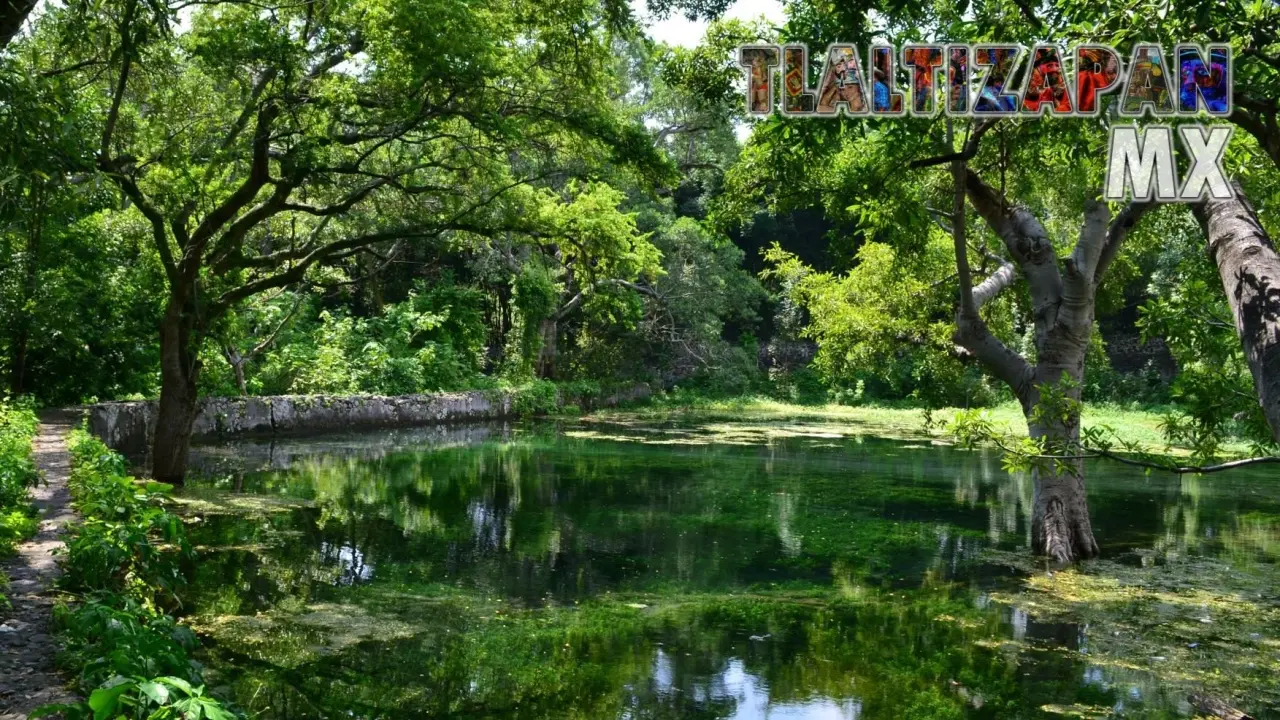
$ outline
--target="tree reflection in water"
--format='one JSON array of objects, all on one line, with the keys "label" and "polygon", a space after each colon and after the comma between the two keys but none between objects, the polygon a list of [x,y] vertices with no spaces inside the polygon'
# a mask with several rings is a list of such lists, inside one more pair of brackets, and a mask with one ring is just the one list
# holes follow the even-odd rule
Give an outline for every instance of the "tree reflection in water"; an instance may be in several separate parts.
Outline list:
[{"label": "tree reflection in water", "polygon": [[749,718],[1029,717],[1046,712],[1144,717],[1180,717],[1189,685],[1246,698],[1255,717],[1277,717],[1280,616],[1273,589],[1280,531],[1280,489],[1256,473],[1206,480],[1144,475],[1109,465],[1089,469],[1094,528],[1108,560],[1052,576],[1028,556],[1029,480],[1004,473],[992,453],[871,440],[793,425],[722,433],[706,428],[570,428],[530,425],[457,443],[400,437],[394,448],[350,437],[291,443],[286,462],[271,454],[268,469],[217,473],[183,491],[205,553],[187,597],[192,623],[211,638],[210,665],[239,704],[266,717]]}]

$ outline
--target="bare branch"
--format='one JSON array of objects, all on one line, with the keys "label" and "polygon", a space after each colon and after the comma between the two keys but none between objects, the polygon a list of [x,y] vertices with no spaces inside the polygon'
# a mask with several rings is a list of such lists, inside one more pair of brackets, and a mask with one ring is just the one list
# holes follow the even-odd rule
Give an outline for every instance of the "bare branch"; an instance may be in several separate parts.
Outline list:
[{"label": "bare branch", "polygon": [[254,346],[244,357],[247,359],[255,356],[270,347],[281,332],[286,326],[300,307],[305,296],[301,293],[297,293],[293,305],[271,333],[265,338]]},{"label": "bare branch", "polygon": [[171,287],[176,287],[179,282],[179,276],[173,254],[169,244],[164,217],[149,201],[141,191],[132,177],[121,171],[108,168],[105,173],[116,182],[116,183],[150,223],[153,231],[153,240]]},{"label": "bare branch", "polygon": [[0,49],[4,48],[8,43],[20,30],[28,15],[37,3],[36,0],[0,0]]},{"label": "bare branch", "polygon": [[1006,288],[1012,285],[1017,279],[1017,271],[1013,264],[1005,261],[999,268],[972,290],[975,307],[980,308],[987,302],[994,298]]},{"label": "bare branch", "polygon": [[1025,0],[1014,0],[1014,4],[1017,6],[1024,17],[1033,27],[1037,31],[1044,29],[1044,24],[1036,15],[1030,4]]},{"label": "bare branch", "polygon": [[1155,203],[1133,201],[1112,220],[1108,228],[1106,240],[1099,255],[1093,275],[1095,288],[1101,284],[1104,279],[1107,270],[1122,246],[1133,226],[1148,212],[1156,208]]},{"label": "bare branch", "polygon": [[[967,157],[955,157],[951,162],[951,169],[953,184],[953,204],[950,216],[952,220],[952,231],[960,293],[959,304],[959,315],[967,321],[978,318],[976,305],[974,301],[971,270],[968,262],[967,229],[965,201],[965,182]],[[946,135],[948,144],[954,146],[954,129],[952,120],[949,116],[946,120]]]},{"label": "bare branch", "polygon": [[270,129],[280,110],[275,104],[268,104],[259,110],[253,142],[253,152],[249,173],[238,189],[206,216],[191,235],[191,248],[186,254],[194,268],[189,268],[188,273],[197,270],[205,244],[220,230],[235,217],[239,211],[256,197],[259,191],[269,180],[269,155]]},{"label": "bare branch", "polygon": [[971,134],[966,141],[961,151],[946,154],[930,158],[912,161],[909,165],[910,169],[917,169],[944,164],[958,160],[968,161],[976,155],[980,147],[980,142],[985,133],[997,124],[1001,120],[997,118],[979,121],[974,127]]},{"label": "bare branch", "polygon": [[1280,456],[1264,456],[1241,459],[1207,466],[1169,464],[1140,459],[1130,458],[1108,450],[1088,447],[1081,446],[1090,455],[1078,457],[1094,457],[1110,459],[1125,464],[1139,467],[1162,470],[1179,474],[1209,474],[1263,464],[1280,464]]},{"label": "bare branch", "polygon": [[277,75],[278,71],[274,68],[270,68],[263,73],[251,90],[249,99],[241,113],[228,132],[220,145],[220,150],[224,151],[231,147],[247,125],[249,120],[254,114],[258,101],[268,85]]},{"label": "bare branch", "polygon": [[[953,341],[970,352],[994,375],[1007,384],[1024,405],[1029,396],[1034,370],[1025,358],[1010,349],[998,338],[993,335],[978,312],[979,303],[974,289],[968,259],[967,227],[965,201],[967,179],[973,174],[968,171],[965,157],[957,156],[952,161],[953,191],[952,228],[960,295]],[[980,285],[984,302],[1012,279],[1012,266],[1009,264],[1008,281],[999,273]],[[948,118],[948,140],[952,141],[953,129]]]},{"label": "bare branch", "polygon": [[581,305],[593,291],[608,285],[615,285],[628,288],[654,298],[658,298],[657,293],[651,288],[618,278],[610,278],[597,280],[587,287],[581,290],[554,314],[552,318],[557,321],[564,319]]},{"label": "bare branch", "polygon": [[110,147],[126,89],[133,59],[133,31],[132,24],[135,18],[138,0],[133,0],[127,7],[121,26],[121,68],[114,91],[100,142],[99,163],[109,163],[111,158]]}]

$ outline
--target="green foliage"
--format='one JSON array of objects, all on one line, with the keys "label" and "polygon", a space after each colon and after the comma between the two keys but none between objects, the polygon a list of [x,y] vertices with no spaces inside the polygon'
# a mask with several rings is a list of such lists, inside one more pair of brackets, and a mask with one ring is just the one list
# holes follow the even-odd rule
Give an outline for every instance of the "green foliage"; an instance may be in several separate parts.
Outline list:
[{"label": "green foliage", "polygon": [[[808,320],[801,333],[819,343],[814,365],[822,381],[847,400],[880,399],[908,399],[931,405],[983,405],[994,401],[999,395],[957,358],[951,338],[954,326],[951,291],[934,281],[952,263],[947,238],[935,231],[923,252],[916,255],[873,241],[859,249],[857,265],[845,274],[816,272],[776,245],[765,256],[770,265],[764,276],[775,283],[786,300],[803,310]],[[994,332],[1010,333],[1013,307],[999,300],[992,303],[987,316]]]},{"label": "green foliage", "polygon": [[60,661],[62,665],[77,670],[77,684],[83,688],[97,688],[110,684],[114,678],[177,675],[198,681],[200,668],[188,657],[198,644],[193,632],[170,617],[149,609],[134,600],[105,592],[96,592],[85,596],[74,608],[63,606],[58,609],[57,620],[64,646]]},{"label": "green foliage", "polygon": [[75,592],[103,591],[161,607],[176,604],[176,591],[182,582],[181,561],[194,557],[179,519],[163,507],[163,494],[125,475],[121,458],[96,439],[78,430],[70,443],[73,465],[69,484],[76,507],[84,519],[71,527],[66,536],[66,572],[63,578],[64,587]]},{"label": "green foliage", "polygon": [[83,519],[69,528],[62,586],[79,596],[72,605],[57,607],[56,619],[63,646],[59,664],[75,673],[77,689],[88,698],[81,703],[40,708],[37,717],[58,713],[69,718],[160,720],[169,718],[222,720],[234,717],[219,701],[204,693],[200,665],[191,657],[198,644],[195,634],[164,612],[179,605],[176,591],[186,582],[182,565],[194,557],[181,521],[164,508],[164,486],[145,485],[125,475],[124,460],[83,430],[75,430],[68,441],[73,461],[70,485],[75,505]]},{"label": "green foliage", "polygon": [[1256,455],[1272,454],[1278,450],[1254,391],[1254,384],[1225,299],[1218,289],[1211,289],[1204,276],[1213,272],[1200,257],[1187,258],[1185,265],[1199,266],[1198,271],[1189,268],[1181,282],[1164,284],[1158,295],[1144,305],[1140,324],[1145,334],[1163,336],[1180,367],[1170,392],[1178,405],[1167,414],[1164,427],[1168,441],[1192,448],[1195,460],[1206,461],[1217,457],[1226,438],[1237,434],[1252,443]]},{"label": "green foliage", "polygon": [[165,676],[148,680],[119,678],[114,684],[108,684],[93,691],[87,703],[93,714],[94,720],[109,718],[135,718],[139,720],[167,720],[171,719],[192,720],[232,720],[236,716],[226,710],[219,701],[205,694],[204,686],[195,686],[180,677]]},{"label": "green foliage", "polygon": [[31,456],[31,442],[37,431],[37,419],[29,405],[0,400],[0,557],[8,555],[16,543],[34,533],[37,526],[36,518],[27,501],[27,490],[37,482],[39,477]]},{"label": "green foliage", "polygon": [[[988,411],[973,409],[957,411],[951,419],[940,424],[959,444],[970,448],[985,444],[996,445],[1002,452],[1002,464],[1008,472],[1023,472],[1036,469],[1056,474],[1078,473],[1079,461],[1092,458],[1101,458],[1146,469],[1185,474],[1218,472],[1245,465],[1280,463],[1280,455],[1268,452],[1272,447],[1256,441],[1250,442],[1245,453],[1227,453],[1223,451],[1224,436],[1213,432],[1206,447],[1204,436],[1193,432],[1182,432],[1171,424],[1188,422],[1174,413],[1166,414],[1158,424],[1166,441],[1163,450],[1156,449],[1107,423],[1081,426],[1082,404],[1078,397],[1079,389],[1065,375],[1060,383],[1039,385],[1037,389],[1039,399],[1027,420],[1029,426],[1056,431],[1027,436],[995,423]],[[938,424],[931,412],[926,415],[927,429]]]},{"label": "green foliage", "polygon": [[518,415],[527,416],[552,413],[557,410],[559,393],[556,383],[546,380],[535,380],[514,388],[512,402],[513,408]]},{"label": "green foliage", "polygon": [[[436,283],[416,282],[402,301],[389,304],[370,316],[358,317],[345,307],[316,309],[312,298],[297,299],[305,306],[291,318],[285,317],[294,299],[280,297],[236,315],[245,323],[226,329],[228,334],[250,335],[249,340],[235,343],[245,347],[287,320],[274,342],[246,365],[246,386],[251,394],[365,393],[404,394],[464,388],[472,384],[480,371],[485,338],[484,293],[473,287],[457,284],[448,276]],[[211,346],[206,348],[206,361],[213,375],[205,390],[211,394],[237,394],[230,368]],[[255,334],[247,328],[268,328]]]},{"label": "green foliage", "polygon": [[518,320],[520,329],[518,353],[519,365],[515,370],[517,376],[530,376],[543,346],[542,323],[558,309],[560,291],[551,272],[543,263],[534,261],[523,265],[513,283],[513,303],[519,314]]}]

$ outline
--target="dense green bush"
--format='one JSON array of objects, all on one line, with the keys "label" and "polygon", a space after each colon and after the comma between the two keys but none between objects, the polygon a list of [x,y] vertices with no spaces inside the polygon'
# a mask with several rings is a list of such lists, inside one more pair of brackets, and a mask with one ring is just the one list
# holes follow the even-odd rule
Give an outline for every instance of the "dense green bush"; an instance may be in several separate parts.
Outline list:
[{"label": "dense green bush", "polygon": [[536,380],[514,389],[513,408],[518,415],[526,416],[556,412],[557,406],[558,391],[555,382],[543,380]]},{"label": "dense green bush", "polygon": [[74,604],[57,608],[56,617],[63,648],[58,662],[76,675],[75,687],[88,699],[80,704],[42,707],[37,715],[59,713],[68,718],[125,718],[155,720],[166,718],[206,718],[220,720],[235,717],[215,699],[204,694],[200,665],[190,657],[198,642],[191,630],[177,623],[167,611],[177,606],[176,590],[184,581],[183,565],[194,556],[180,520],[165,509],[163,484],[145,484],[126,475],[123,458],[80,429],[71,436],[72,469],[70,486],[75,506],[84,519],[69,530],[62,586],[78,595]]},{"label": "dense green bush", "polygon": [[[208,342],[203,353],[205,372],[203,392],[216,396],[239,395],[232,368],[224,357],[229,349],[251,357],[245,365],[246,391],[253,395],[294,394],[342,394],[361,393],[404,394],[465,388],[475,385],[481,372],[487,331],[483,312],[488,299],[480,289],[458,284],[447,276],[432,283],[416,282],[403,301],[390,303],[373,312],[357,313],[345,306],[321,307],[319,299],[311,295],[273,297],[244,308],[226,322],[220,347]],[[266,340],[267,346],[252,352]]]},{"label": "dense green bush", "polygon": [[31,457],[31,441],[36,433],[37,425],[36,417],[29,407],[0,401],[0,556],[8,554],[19,540],[32,534],[36,527],[36,522],[27,501],[27,489],[37,481],[38,475]]}]

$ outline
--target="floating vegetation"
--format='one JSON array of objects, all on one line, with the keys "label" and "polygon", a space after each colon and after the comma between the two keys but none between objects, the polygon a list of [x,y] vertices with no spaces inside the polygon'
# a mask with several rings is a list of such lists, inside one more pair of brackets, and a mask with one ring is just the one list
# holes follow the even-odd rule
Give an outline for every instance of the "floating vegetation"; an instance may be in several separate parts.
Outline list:
[{"label": "floating vegetation", "polygon": [[1244,568],[1220,560],[1192,557],[1165,559],[1148,552],[1136,552],[1124,558],[1086,562],[1075,568],[1052,572],[1032,571],[1021,590],[991,593],[991,600],[1018,609],[1043,622],[1070,622],[1089,628],[1088,642],[1078,650],[1089,665],[1149,677],[1148,684],[1157,684],[1176,696],[1202,690],[1254,707],[1280,710],[1280,589],[1280,572],[1274,563],[1257,563]]},{"label": "floating vegetation", "polygon": [[221,646],[256,660],[287,668],[297,667],[328,654],[339,653],[360,643],[369,641],[382,642],[411,637],[424,629],[384,616],[372,614],[359,605],[349,604],[317,603],[298,609],[283,609],[252,615],[228,615],[190,618],[189,625],[195,630],[211,638]]},{"label": "floating vegetation", "polygon": [[195,494],[186,493],[171,497],[176,510],[187,516],[193,517],[215,515],[242,515],[253,514],[258,515],[287,512],[304,507],[310,507],[314,504],[304,499],[284,496],[257,495],[226,493],[209,493]]},{"label": "floating vegetation", "polygon": [[501,441],[362,457],[352,442],[339,454],[306,454],[299,440],[287,468],[239,476],[234,495],[225,480],[184,489],[193,538],[203,549],[196,577],[184,597],[193,625],[210,640],[207,662],[240,705],[264,716],[518,717],[592,720],[633,716],[761,717],[765,711],[796,718],[1183,717],[1190,690],[1218,695],[1260,718],[1277,717],[1276,558],[1280,489],[1247,474],[1210,483],[1122,470],[1094,476],[1090,500],[1107,559],[1058,572],[1027,553],[1031,479],[1006,473],[992,453],[858,436],[849,428],[800,421],[737,424],[717,422],[657,426],[627,423],[526,424]]}]

